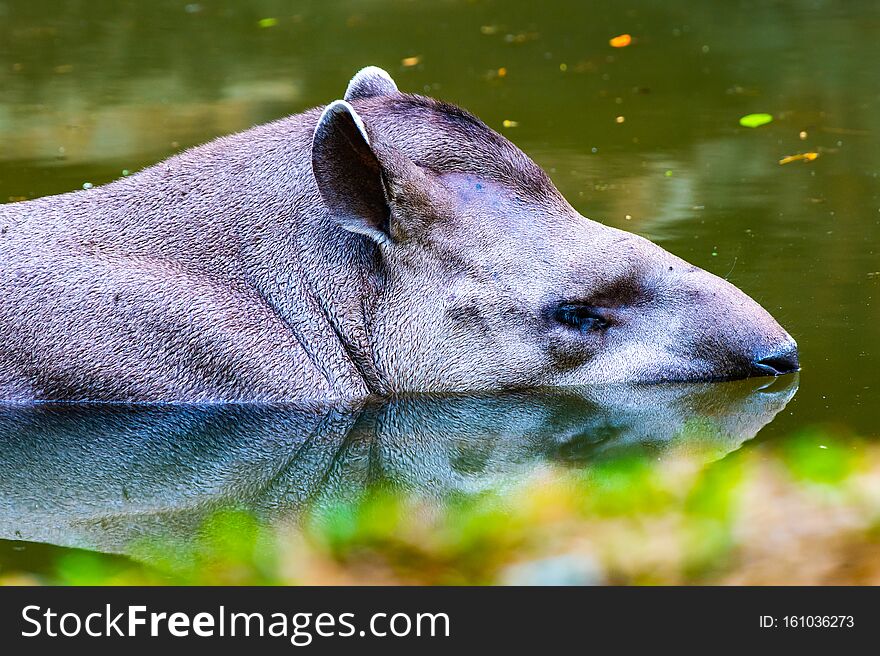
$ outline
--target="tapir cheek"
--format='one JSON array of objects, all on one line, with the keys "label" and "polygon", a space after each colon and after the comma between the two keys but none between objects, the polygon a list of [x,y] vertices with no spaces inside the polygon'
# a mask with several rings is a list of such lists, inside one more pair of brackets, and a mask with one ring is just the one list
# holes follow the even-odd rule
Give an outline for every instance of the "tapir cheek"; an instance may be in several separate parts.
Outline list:
[{"label": "tapir cheek", "polygon": [[[619,383],[624,382],[636,382],[645,380],[648,367],[648,358],[656,355],[649,354],[647,350],[635,345],[624,348],[611,350],[594,354],[590,357],[582,358],[576,366],[556,368],[553,374],[553,384],[562,386]],[[572,364],[578,361],[574,358],[569,362]]]},{"label": "tapir cheek", "polygon": [[554,340],[548,344],[547,353],[550,369],[556,374],[563,374],[577,370],[581,368],[589,361],[593,354],[585,350],[582,345],[574,343],[570,340]]},{"label": "tapir cheek", "polygon": [[[490,344],[499,330],[484,312],[478,304],[468,303],[452,305],[445,311],[445,319],[451,327],[453,336],[472,342]],[[430,325],[425,328],[431,330]]]}]

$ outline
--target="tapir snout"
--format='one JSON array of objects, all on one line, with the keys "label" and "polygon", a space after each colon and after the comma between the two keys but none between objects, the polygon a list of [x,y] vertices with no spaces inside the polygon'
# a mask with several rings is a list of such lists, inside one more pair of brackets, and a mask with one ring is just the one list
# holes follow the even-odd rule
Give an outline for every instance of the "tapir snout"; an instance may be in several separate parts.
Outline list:
[{"label": "tapir snout", "polygon": [[695,315],[692,319],[696,325],[701,326],[705,333],[697,332],[693,339],[698,350],[709,345],[720,358],[716,357],[715,366],[718,373],[708,378],[724,378],[731,379],[758,376],[777,376],[798,371],[800,367],[797,343],[763,307],[729,282],[703,270],[694,268],[692,284],[696,290],[694,303],[691,311],[693,315],[705,314],[705,320]]}]

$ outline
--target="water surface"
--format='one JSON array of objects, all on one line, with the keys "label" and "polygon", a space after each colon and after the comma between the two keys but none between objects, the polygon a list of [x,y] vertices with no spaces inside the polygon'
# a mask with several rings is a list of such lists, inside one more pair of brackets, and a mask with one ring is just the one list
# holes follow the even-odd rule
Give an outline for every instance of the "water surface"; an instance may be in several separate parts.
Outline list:
[{"label": "water surface", "polygon": [[258,518],[268,527],[297,526],[303,515],[343,501],[354,501],[378,491],[420,497],[430,507],[452,497],[511,488],[550,467],[580,468],[635,455],[655,461],[685,457],[691,462],[710,463],[739,448],[780,412],[796,392],[796,376],[771,382],[754,380],[712,384],[605,386],[473,396],[414,396],[381,403],[334,404],[133,406],[89,404],[0,405],[0,538],[54,544],[120,554],[140,553],[145,539],[163,544],[193,541],[213,514],[230,507]]}]

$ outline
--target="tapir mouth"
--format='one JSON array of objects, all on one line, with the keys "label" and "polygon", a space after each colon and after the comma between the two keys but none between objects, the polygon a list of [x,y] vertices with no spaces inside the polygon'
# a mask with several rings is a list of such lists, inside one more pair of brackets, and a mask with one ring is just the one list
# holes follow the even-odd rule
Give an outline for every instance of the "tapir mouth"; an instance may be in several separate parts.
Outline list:
[{"label": "tapir mouth", "polygon": [[799,355],[797,344],[792,340],[791,341],[758,356],[752,362],[749,376],[778,376],[795,372],[800,370]]},{"label": "tapir mouth", "polygon": [[766,350],[754,357],[751,362],[748,377],[755,377],[778,376],[799,371],[800,367],[798,346],[792,338],[782,344]]},{"label": "tapir mouth", "polygon": [[[730,360],[719,369],[716,364],[706,360],[694,367],[680,367],[672,366],[662,371],[662,375],[656,377],[649,375],[638,382],[650,384],[685,383],[711,383],[759,378],[777,378],[801,371],[797,344],[791,337],[781,345],[759,351],[759,355],[741,357]],[[761,385],[770,385],[772,382]]]}]

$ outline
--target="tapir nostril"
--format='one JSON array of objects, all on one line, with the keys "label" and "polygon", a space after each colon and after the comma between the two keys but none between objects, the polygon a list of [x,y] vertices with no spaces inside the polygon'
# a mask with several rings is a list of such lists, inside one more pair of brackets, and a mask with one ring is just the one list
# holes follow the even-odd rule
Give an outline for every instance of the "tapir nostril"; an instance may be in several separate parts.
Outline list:
[{"label": "tapir nostril", "polygon": [[797,371],[799,370],[799,359],[797,346],[793,341],[778,349],[757,358],[753,362],[753,370],[752,375],[763,376],[776,376]]}]

